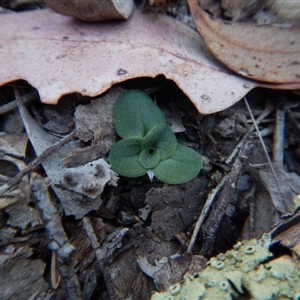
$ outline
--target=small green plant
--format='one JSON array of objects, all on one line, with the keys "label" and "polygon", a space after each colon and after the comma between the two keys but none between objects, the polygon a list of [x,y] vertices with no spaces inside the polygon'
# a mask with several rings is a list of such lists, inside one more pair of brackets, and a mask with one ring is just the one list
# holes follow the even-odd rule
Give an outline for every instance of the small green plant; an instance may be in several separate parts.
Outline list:
[{"label": "small green plant", "polygon": [[113,117],[115,129],[117,133],[122,139],[115,143],[110,151],[108,160],[113,170],[120,175],[127,177],[138,177],[147,173],[152,181],[153,176],[164,182],[171,184],[179,184],[187,182],[197,176],[202,166],[200,154],[193,150],[178,143],[176,138],[171,128],[167,124],[163,113],[147,94],[138,90],[128,90],[119,97],[114,105]]}]

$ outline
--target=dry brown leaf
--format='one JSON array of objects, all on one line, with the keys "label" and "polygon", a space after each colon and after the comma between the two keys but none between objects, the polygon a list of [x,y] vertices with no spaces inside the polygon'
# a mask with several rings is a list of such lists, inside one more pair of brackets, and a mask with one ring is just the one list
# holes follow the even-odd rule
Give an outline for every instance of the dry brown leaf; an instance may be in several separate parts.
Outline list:
[{"label": "dry brown leaf", "polygon": [[267,0],[266,2],[266,6],[270,12],[274,14],[279,22],[290,22],[293,24],[300,24],[300,1],[298,0],[291,1],[271,0]]},{"label": "dry brown leaf", "polygon": [[177,0],[147,0],[143,2],[143,4],[146,8],[148,5],[154,7],[159,7],[163,9],[165,8],[165,9],[172,6],[173,5],[175,5],[176,1]]},{"label": "dry brown leaf", "polygon": [[0,84],[4,84],[17,79],[25,79],[38,90],[43,103],[56,104],[62,95],[77,92],[87,96],[95,96],[101,94],[115,84],[130,79],[140,77],[154,77],[162,74],[167,78],[173,80],[179,87],[192,101],[200,113],[207,114],[222,110],[232,105],[238,101],[253,88],[259,86],[264,86],[281,89],[293,89],[300,88],[300,84],[282,85],[259,84],[234,74],[215,60],[208,51],[197,33],[182,23],[169,17],[153,13],[142,13],[137,9],[129,20],[124,22],[118,21],[103,23],[82,23],[71,18],[54,13],[48,10],[36,11],[16,14],[2,15],[0,21],[0,61],[1,67]]},{"label": "dry brown leaf", "polygon": [[26,147],[27,149],[28,138],[26,134],[27,133],[18,133],[14,134],[6,134],[1,136],[0,139],[0,149],[7,154],[8,154],[21,157],[25,157]]},{"label": "dry brown leaf", "polygon": [[282,215],[293,212],[295,208],[295,205],[293,200],[297,195],[296,191],[298,190],[300,183],[300,177],[295,173],[289,173],[284,170],[281,165],[276,165],[274,162],[274,169],[276,170],[276,174],[278,183],[278,186],[269,168],[263,169],[259,171],[260,178],[262,183],[266,188],[269,192],[274,206],[276,211],[281,213]]},{"label": "dry brown leaf", "polygon": [[165,257],[159,260],[156,260],[156,265],[154,266],[148,262],[147,258],[140,256],[137,258],[137,262],[144,273],[153,278],[154,283],[158,291],[163,291],[167,290],[170,286],[182,281],[185,273],[190,273],[192,274],[200,272],[205,268],[207,261],[205,257],[198,255],[194,255],[191,253],[184,253],[184,254],[171,257],[169,259]]},{"label": "dry brown leaf", "polygon": [[[242,1],[222,0],[221,3],[222,8],[224,13],[224,16],[231,19],[235,21],[243,21],[247,19],[251,15],[252,15],[260,9],[265,3],[265,1],[254,0]],[[204,6],[203,9],[205,9]]]},{"label": "dry brown leaf", "polygon": [[153,77],[162,74],[174,81],[193,102],[199,111],[204,114],[222,110],[235,103],[250,90],[255,87],[256,83],[235,75],[220,64],[211,56],[196,32],[182,23],[167,16],[151,13],[142,13],[137,9],[129,20],[123,22],[117,21],[106,23],[83,23],[47,10],[37,11],[0,16],[0,62],[1,66],[0,85],[18,79],[25,79],[39,91],[42,103],[56,104],[62,95],[77,92],[90,96],[95,96],[104,92],[114,84],[133,78],[146,76]]},{"label": "dry brown leaf", "polygon": [[299,67],[300,63],[300,27],[294,26],[288,28],[271,25],[261,25],[234,23],[224,21],[208,15],[201,9],[195,0],[188,0],[191,12],[198,31],[204,40],[207,46],[214,55],[223,63],[228,67],[240,75],[253,79],[268,82],[282,84],[289,84],[296,83],[299,89],[300,81],[300,71]]},{"label": "dry brown leaf", "polygon": [[299,207],[294,214],[286,215],[282,222],[276,224],[268,233],[272,234],[272,239],[280,242],[280,244],[288,248],[293,251],[294,251],[298,258],[300,258],[300,220]]},{"label": "dry brown leaf", "polygon": [[[28,138],[26,133],[17,133],[13,134],[5,134],[0,137],[0,152],[1,156],[0,163],[0,177],[2,182],[8,180],[12,177],[19,171],[25,168],[26,164],[23,159],[24,158],[28,142]],[[23,193],[19,185],[19,188],[12,190],[8,193],[7,192],[4,196],[0,196],[0,209],[11,207],[12,211],[14,208],[13,204],[14,204],[22,200],[26,200],[26,196]],[[26,219],[26,213],[23,209],[23,215]],[[27,177],[23,179],[26,183],[28,178]]]},{"label": "dry brown leaf", "polygon": [[133,0],[122,1],[118,0],[101,1],[97,0],[84,0],[86,1],[78,0],[45,0],[44,2],[52,9],[57,12],[66,15],[72,16],[79,19],[87,21],[100,21],[112,19],[127,19],[132,12],[133,8]]}]

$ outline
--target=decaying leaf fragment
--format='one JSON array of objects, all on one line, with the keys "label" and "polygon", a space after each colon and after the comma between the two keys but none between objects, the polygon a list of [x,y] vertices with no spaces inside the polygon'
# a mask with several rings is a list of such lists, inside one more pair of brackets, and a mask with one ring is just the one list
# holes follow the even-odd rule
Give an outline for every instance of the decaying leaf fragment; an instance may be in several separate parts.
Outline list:
[{"label": "decaying leaf fragment", "polygon": [[168,258],[164,257],[161,259],[155,261],[156,265],[154,266],[148,262],[147,258],[141,256],[137,258],[137,262],[144,273],[153,278],[155,284],[158,291],[162,291],[166,290],[169,286],[181,281],[183,279],[183,275],[187,272],[192,274],[200,272],[204,269],[207,262],[207,260],[205,257],[198,255],[194,255],[191,253],[184,253],[184,254],[173,257]]},{"label": "decaying leaf fragment", "polygon": [[6,253],[1,254],[0,265],[0,280],[1,284],[0,295],[0,299],[29,299],[34,293],[47,291],[49,287],[44,278],[43,275],[45,268],[45,263],[39,259],[32,259],[29,257],[33,254],[31,249],[27,246],[16,249],[13,245],[12,245],[5,250]]},{"label": "decaying leaf fragment", "polygon": [[298,195],[294,198],[295,207],[295,211],[290,214],[286,214],[283,219],[272,228],[269,232],[272,236],[273,240],[279,241],[281,245],[293,251],[293,256],[299,259],[300,257],[300,212],[299,207],[300,196]]},{"label": "decaying leaf fragment", "polygon": [[26,149],[28,141],[28,137],[27,137],[26,133],[16,133],[14,134],[6,134],[1,136],[0,139],[0,148],[3,153],[1,154],[8,154],[11,156],[20,157],[20,158],[25,156]]},{"label": "decaying leaf fragment", "polygon": [[75,114],[76,132],[76,136],[84,142],[89,142],[92,144],[83,148],[74,150],[70,155],[62,160],[65,167],[72,167],[85,164],[93,160],[96,160],[108,153],[111,147],[115,142],[116,136],[113,124],[113,107],[116,100],[124,90],[119,87],[114,87],[101,98],[92,99],[90,104],[80,105],[76,108]]},{"label": "decaying leaf fragment", "polygon": [[117,176],[113,177],[113,173],[111,170],[109,164],[103,159],[101,158],[81,166],[70,168],[64,169],[64,174],[63,176],[64,180],[63,185],[68,188],[78,193],[85,195],[94,199],[101,194],[107,182],[116,183]]},{"label": "decaying leaf fragment", "polygon": [[276,182],[269,169],[264,169],[259,171],[260,178],[263,185],[265,186],[269,193],[276,211],[282,215],[293,212],[295,204],[294,205],[293,199],[297,196],[296,192],[299,187],[300,183],[300,179],[298,175],[294,173],[289,173],[284,170],[281,166],[274,165],[276,172],[278,183],[278,187]]},{"label": "decaying leaf fragment", "polygon": [[300,34],[300,27],[295,26],[287,27],[280,27],[273,25],[265,25],[245,24],[222,21],[206,14],[199,6],[195,0],[188,0],[195,24],[199,33],[212,53],[223,63],[233,71],[245,77],[261,81],[282,84],[298,84],[298,89],[300,82],[300,42],[299,38]]},{"label": "decaying leaf fragment", "polygon": [[[1,181],[8,180],[17,174],[18,172],[26,167],[26,163],[22,160],[25,156],[26,149],[28,142],[28,138],[26,133],[17,133],[13,134],[5,134],[0,137],[0,175]],[[26,200],[26,197],[19,188],[11,191],[5,195],[0,197],[0,209],[6,208],[15,203],[21,200]],[[16,209],[16,207],[11,207],[12,210]],[[25,182],[27,179],[24,178]]]},{"label": "decaying leaf fragment", "polygon": [[[88,164],[74,168],[65,168],[61,160],[67,157],[73,151],[80,148],[80,141],[72,141],[61,147],[47,157],[42,164],[48,176],[53,189],[60,200],[67,215],[73,215],[77,218],[81,218],[87,213],[92,210],[98,209],[102,201],[99,196],[102,192],[105,184],[109,182],[115,186],[117,177],[115,173],[111,170],[108,164],[102,159],[92,161]],[[47,149],[61,139],[50,134],[43,130],[41,126],[37,123],[29,113],[22,101],[19,101],[19,109],[29,138],[37,155],[41,155]]]},{"label": "decaying leaf fragment", "polygon": [[79,19],[86,21],[101,21],[113,19],[127,19],[132,12],[133,8],[133,0],[128,0],[124,1],[116,0],[103,1],[95,0],[84,0],[86,1],[78,0],[45,0],[44,2],[52,9],[57,12],[61,14],[72,16]]},{"label": "decaying leaf fragment", "polygon": [[300,13],[300,1],[298,0],[293,1],[267,0],[266,3],[267,8],[275,15],[278,20],[282,22],[296,24],[300,25],[300,19],[299,21]]}]

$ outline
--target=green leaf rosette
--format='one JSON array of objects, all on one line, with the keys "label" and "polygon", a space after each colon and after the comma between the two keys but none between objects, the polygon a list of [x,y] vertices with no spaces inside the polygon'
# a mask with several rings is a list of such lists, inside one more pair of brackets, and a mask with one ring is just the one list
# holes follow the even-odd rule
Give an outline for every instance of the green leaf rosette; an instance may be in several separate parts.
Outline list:
[{"label": "green leaf rosette", "polygon": [[127,177],[138,177],[147,173],[157,177],[161,181],[171,184],[179,184],[187,182],[196,177],[202,167],[201,158],[200,154],[193,150],[178,143],[174,133],[168,125],[162,112],[154,103],[149,96],[141,91],[135,90],[129,90],[121,95],[115,104],[113,117],[116,131],[122,139],[111,148],[108,160],[113,170],[120,175]]}]

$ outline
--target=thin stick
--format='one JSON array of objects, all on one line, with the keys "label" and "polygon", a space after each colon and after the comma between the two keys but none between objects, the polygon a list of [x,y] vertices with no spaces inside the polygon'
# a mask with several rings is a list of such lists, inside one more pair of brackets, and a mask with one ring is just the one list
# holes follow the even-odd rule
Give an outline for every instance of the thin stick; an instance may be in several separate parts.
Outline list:
[{"label": "thin stick", "polygon": [[[247,108],[253,123],[253,125],[254,125],[259,138],[264,152],[272,173],[274,177],[274,179],[280,195],[282,199],[282,194],[278,180],[272,163],[269,156],[263,140],[258,127],[255,120],[250,107],[246,98],[245,96],[244,98],[244,102]],[[283,200],[282,201],[282,203],[284,203]]]},{"label": "thin stick", "polygon": [[193,232],[187,251],[187,252],[191,252],[197,237],[199,230],[208,214],[210,209],[213,204],[214,203],[216,194],[217,194],[229,178],[229,175],[225,175],[220,182],[216,188],[212,190],[208,197],[204,206],[198,219]]},{"label": "thin stick", "polygon": [[283,161],[284,153],[283,155],[284,139],[284,135],[285,117],[285,113],[284,109],[283,109],[278,108],[276,112],[276,119],[274,137],[273,155],[273,159],[274,161],[282,166],[283,165]]},{"label": "thin stick", "polygon": [[100,266],[101,266],[101,263],[102,257],[100,249],[101,247],[99,243],[98,244],[98,239],[95,233],[91,223],[88,217],[84,217],[82,220],[83,224],[83,226],[88,237],[92,247],[95,253],[95,255]]},{"label": "thin stick", "polygon": [[[0,115],[4,114],[15,109],[18,105],[18,100],[14,100],[10,102],[1,106],[0,107]],[[23,96],[22,95],[22,99],[24,103],[28,103],[38,97],[38,94],[35,90],[28,93]]]},{"label": "thin stick", "polygon": [[[254,123],[249,129],[248,131],[243,137],[232,152],[225,162],[229,165],[231,164],[234,158],[243,146],[245,142],[248,138],[251,133],[255,130],[255,128]],[[267,105],[263,112],[260,114],[256,121],[256,123],[257,125],[261,123],[274,109],[274,107],[269,105]]]},{"label": "thin stick", "polygon": [[60,283],[60,279],[61,279],[60,275],[57,276],[56,269],[57,269],[56,262],[57,258],[56,256],[56,252],[54,251],[52,251],[51,262],[51,284],[53,289],[57,289]]},{"label": "thin stick", "polygon": [[63,285],[68,295],[68,299],[82,299],[81,294],[80,285],[73,266],[71,255],[74,250],[74,246],[70,243],[64,230],[58,213],[50,198],[47,187],[41,175],[34,173],[31,179],[31,184],[33,199],[39,211],[45,227],[50,249],[55,251],[57,256],[58,269],[60,273]]}]

